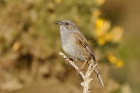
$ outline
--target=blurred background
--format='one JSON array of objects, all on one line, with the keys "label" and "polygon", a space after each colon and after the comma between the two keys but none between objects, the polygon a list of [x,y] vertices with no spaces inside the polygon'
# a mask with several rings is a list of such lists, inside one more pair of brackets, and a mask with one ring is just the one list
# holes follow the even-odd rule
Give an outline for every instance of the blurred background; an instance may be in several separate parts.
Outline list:
[{"label": "blurred background", "polygon": [[[76,23],[78,27],[88,40],[95,54],[98,64],[98,68],[104,82],[105,87],[101,87],[94,73],[93,72],[92,76],[94,80],[91,84],[91,91],[98,93],[140,93],[140,75],[139,71],[140,49],[140,31],[140,18],[140,1],[138,0],[129,1],[125,0],[66,0],[4,0],[0,0],[0,93],[82,93],[82,87],[80,84],[82,80],[77,73],[71,66],[67,65],[65,61],[59,54],[60,51],[64,52],[61,47],[60,37],[59,30],[59,26],[55,24],[55,21],[69,19]],[[79,62],[74,62],[79,66],[83,65]],[[83,70],[86,71],[86,68]]]}]

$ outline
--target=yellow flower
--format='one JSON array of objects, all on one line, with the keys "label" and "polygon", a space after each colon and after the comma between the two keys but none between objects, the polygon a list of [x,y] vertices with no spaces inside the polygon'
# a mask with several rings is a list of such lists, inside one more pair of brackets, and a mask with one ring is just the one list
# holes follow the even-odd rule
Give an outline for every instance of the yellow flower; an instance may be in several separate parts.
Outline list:
[{"label": "yellow flower", "polygon": [[105,36],[105,40],[108,42],[112,41],[113,35],[111,33],[107,33]]},{"label": "yellow flower", "polygon": [[94,35],[96,38],[99,45],[103,45],[107,42],[110,42],[119,43],[120,39],[121,40],[123,32],[123,29],[121,27],[117,26],[116,26],[111,29],[111,22],[107,20],[101,19],[103,18],[98,18],[95,23],[95,28]]},{"label": "yellow flower", "polygon": [[117,43],[119,43],[122,37],[123,33],[124,30],[120,27],[116,26],[115,28],[114,26],[111,32],[112,36],[113,34],[112,42]]},{"label": "yellow flower", "polygon": [[106,42],[104,37],[103,36],[99,36],[101,37],[98,37],[97,41],[100,46],[101,44],[101,46],[105,44]]},{"label": "yellow flower", "polygon": [[95,28],[96,30],[100,30],[103,24],[104,20],[102,19],[97,19],[95,23]]},{"label": "yellow flower", "polygon": [[114,56],[110,54],[107,56],[107,58],[109,61],[110,62],[114,64],[116,64],[117,60],[118,59]]},{"label": "yellow flower", "polygon": [[102,28],[102,29],[104,33],[108,32],[108,31],[111,27],[111,22],[107,20],[104,20],[104,22]]},{"label": "yellow flower", "polygon": [[111,25],[110,21],[108,21],[100,18],[96,20],[95,25],[95,34],[98,38],[98,36],[102,36],[105,35],[111,26]]},{"label": "yellow flower", "polygon": [[116,66],[121,68],[122,67],[124,66],[124,62],[122,60],[118,60],[116,64]]},{"label": "yellow flower", "polygon": [[110,53],[107,57],[107,58],[109,61],[110,62],[120,68],[123,67],[124,63],[122,60],[118,60],[116,57],[111,54]]}]

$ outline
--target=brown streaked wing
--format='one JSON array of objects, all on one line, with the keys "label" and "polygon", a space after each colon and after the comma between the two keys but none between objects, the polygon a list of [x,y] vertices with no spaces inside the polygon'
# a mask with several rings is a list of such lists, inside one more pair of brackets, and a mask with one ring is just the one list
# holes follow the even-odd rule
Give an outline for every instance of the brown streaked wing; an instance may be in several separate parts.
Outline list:
[{"label": "brown streaked wing", "polygon": [[80,32],[75,32],[73,33],[78,40],[77,39],[78,44],[79,42],[81,46],[82,44],[82,48],[83,47],[89,52],[90,52],[91,55],[96,62],[96,60],[93,52],[86,39],[84,35]]}]

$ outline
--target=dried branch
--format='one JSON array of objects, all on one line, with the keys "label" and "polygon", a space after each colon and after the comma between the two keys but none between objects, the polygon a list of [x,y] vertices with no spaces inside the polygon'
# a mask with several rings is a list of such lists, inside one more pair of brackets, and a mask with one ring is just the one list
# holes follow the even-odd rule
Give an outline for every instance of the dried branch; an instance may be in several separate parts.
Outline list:
[{"label": "dried branch", "polygon": [[67,56],[66,56],[61,52],[59,52],[59,56],[60,55],[67,61],[68,61],[71,66],[75,68],[75,69],[81,76],[83,80],[83,82],[81,82],[81,84],[83,87],[83,93],[87,93],[91,91],[89,91],[90,87],[90,84],[93,79],[91,78],[90,77],[90,76],[94,69],[97,65],[96,63],[95,66],[92,60],[91,63],[90,63],[86,73],[84,76],[84,73],[81,71],[79,71],[79,67],[76,65],[75,65],[73,61],[68,59]]}]

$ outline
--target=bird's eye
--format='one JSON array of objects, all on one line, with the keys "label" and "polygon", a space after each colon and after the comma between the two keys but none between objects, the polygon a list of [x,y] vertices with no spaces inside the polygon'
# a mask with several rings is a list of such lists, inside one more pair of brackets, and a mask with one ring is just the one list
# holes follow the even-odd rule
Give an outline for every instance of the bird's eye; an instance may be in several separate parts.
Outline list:
[{"label": "bird's eye", "polygon": [[68,25],[70,24],[66,22],[66,25]]}]

